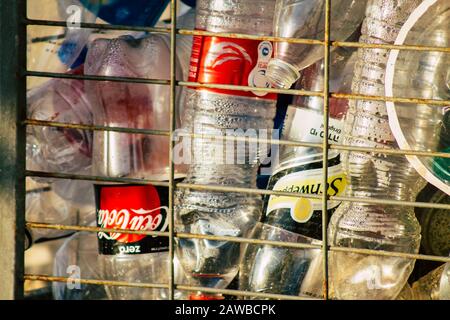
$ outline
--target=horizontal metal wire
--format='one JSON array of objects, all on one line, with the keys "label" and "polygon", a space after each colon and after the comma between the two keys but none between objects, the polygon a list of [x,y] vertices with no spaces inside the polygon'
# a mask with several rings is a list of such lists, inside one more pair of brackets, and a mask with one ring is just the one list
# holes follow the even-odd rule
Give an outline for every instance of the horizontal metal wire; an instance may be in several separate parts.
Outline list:
[{"label": "horizontal metal wire", "polygon": [[263,298],[283,300],[321,300],[323,299],[305,297],[288,295],[276,294],[265,293],[249,291],[238,290],[226,289],[219,289],[207,287],[200,287],[184,285],[176,285],[176,290],[191,291],[197,291],[209,293],[222,294],[233,296],[243,296],[250,297]]},{"label": "horizontal metal wire", "polygon": [[[164,284],[144,283],[105,280],[74,278],[32,274],[24,274],[24,280],[36,281],[59,282],[72,282],[76,281],[81,284],[105,285],[108,286],[118,286],[142,288],[153,288],[168,289],[169,285]],[[213,288],[184,285],[175,285],[175,289],[182,291],[187,291],[196,292],[200,291],[210,293],[215,293],[233,296],[242,296],[286,300],[321,300],[321,299],[287,295],[264,293],[227,289],[217,289]]]},{"label": "horizontal metal wire", "polygon": [[[53,78],[75,79],[93,81],[108,81],[134,83],[156,84],[165,85],[170,85],[170,81],[163,79],[154,79],[127,77],[99,76],[70,74],[27,70],[22,73],[26,76]],[[219,89],[241,91],[248,91],[287,94],[303,96],[312,96],[323,97],[323,92],[292,89],[280,89],[235,85],[217,84],[213,84],[183,81],[176,81],[177,86],[186,86],[200,88]],[[446,106],[450,105],[450,100],[426,99],[416,98],[398,97],[376,96],[356,94],[336,93],[330,93],[330,96],[335,98],[342,99],[377,101],[388,101],[412,104],[423,104],[439,106]]]},{"label": "horizontal metal wire", "polygon": [[[157,33],[170,33],[170,28],[154,27],[132,26],[128,25],[106,24],[92,23],[80,22],[78,26],[81,28],[103,30],[132,31],[150,32]],[[38,26],[47,26],[62,27],[67,28],[69,24],[65,21],[44,20],[34,19],[27,19],[27,18],[22,21],[29,26],[33,25]],[[74,27],[71,25],[72,29]]]},{"label": "horizontal metal wire", "polygon": [[450,100],[423,99],[419,98],[396,97],[380,96],[373,96],[357,94],[332,93],[331,93],[331,97],[342,99],[359,100],[377,101],[384,102],[390,101],[393,102],[413,104],[422,104],[438,106],[450,106]]},{"label": "horizontal metal wire", "polygon": [[[271,190],[248,188],[234,186],[212,185],[195,184],[179,182],[174,185],[178,188],[185,188],[197,190],[203,190],[241,193],[264,195],[284,196],[298,198],[317,199],[321,199],[322,195],[310,194],[306,194]],[[107,177],[72,174],[58,173],[53,172],[33,171],[27,170],[25,173],[26,176],[31,176],[49,178],[57,178],[105,182],[127,183],[144,184],[152,184],[156,186],[168,186],[168,182],[143,179],[123,178],[113,178]],[[351,202],[375,204],[391,205],[440,209],[450,210],[450,204],[445,204],[395,200],[380,198],[369,198],[334,196],[330,196],[328,200],[341,201],[347,201]]]},{"label": "horizontal metal wire", "polygon": [[[295,249],[319,249],[323,247],[319,240],[316,244],[311,244],[291,242],[267,240],[241,237],[220,236],[177,232],[174,234],[175,238],[182,239],[201,239],[217,241],[226,241],[240,243],[245,243],[253,245],[265,245],[288,248]],[[400,252],[379,250],[355,248],[331,246],[327,246],[329,251],[352,253],[369,255],[397,257],[409,259],[425,260],[429,261],[446,262],[450,262],[450,257],[416,254]],[[169,232],[141,231],[136,231],[120,229],[112,229],[108,228],[73,226],[43,223],[29,222],[26,225],[30,228],[36,228],[79,231],[94,232],[111,232],[129,234],[154,235],[163,236],[169,236]]]},{"label": "horizontal metal wire", "polygon": [[24,274],[24,280],[37,281],[60,282],[69,282],[73,283],[75,281],[81,284],[105,285],[110,286],[123,286],[127,287],[148,288],[153,288],[168,289],[170,285],[166,284],[144,283],[136,283],[124,281],[103,280],[91,279],[83,279],[64,277],[60,277],[44,275],[30,274]]},{"label": "horizontal metal wire", "polygon": [[[252,142],[262,144],[284,145],[296,147],[310,147],[323,148],[323,144],[300,141],[277,139],[272,139],[256,138],[248,136],[215,135],[213,134],[199,134],[181,131],[176,134],[180,136],[196,138],[212,139],[230,141],[235,141]],[[329,144],[329,149],[343,150],[361,152],[367,152],[381,154],[406,155],[411,155],[429,157],[433,157],[450,158],[450,153],[412,150],[398,149],[378,148],[362,147],[338,144]]]},{"label": "horizontal metal wire", "polygon": [[54,224],[38,222],[33,222],[29,221],[31,222],[26,222],[26,227],[31,228],[43,229],[62,230],[78,231],[93,232],[106,232],[117,233],[132,234],[152,236],[161,236],[168,237],[170,232],[151,231],[143,230],[132,230],[116,228],[104,228],[91,226],[69,225]]},{"label": "horizontal metal wire", "polygon": [[353,253],[367,255],[383,256],[392,257],[396,257],[410,259],[422,260],[440,262],[446,262],[444,263],[450,262],[450,257],[438,256],[418,254],[399,252],[379,250],[370,249],[354,248],[343,247],[329,246],[328,251],[338,252]]},{"label": "horizontal metal wire", "polygon": [[[279,191],[248,188],[234,186],[212,185],[207,185],[187,183],[180,182],[176,184],[177,188],[185,188],[197,190],[205,190],[226,192],[243,193],[265,195],[271,195],[292,197],[314,199],[322,199],[321,195],[299,193]],[[444,209],[450,209],[450,204],[429,203],[425,202],[418,202],[395,200],[380,198],[345,197],[341,196],[329,196],[327,199],[337,201],[346,201],[351,202],[375,204],[392,205],[427,208]]]},{"label": "horizontal metal wire", "polygon": [[155,186],[162,186],[167,187],[169,182],[163,181],[159,181],[146,179],[113,177],[97,176],[77,174],[61,173],[40,171],[26,170],[25,172],[25,176],[33,177],[52,178],[56,178],[77,180],[81,180],[103,182],[125,183],[132,184],[151,184]]},{"label": "horizontal metal wire", "polygon": [[367,43],[359,42],[333,41],[332,41],[330,46],[337,47],[350,47],[354,48],[377,49],[398,50],[421,51],[434,51],[439,52],[450,53],[450,48],[448,47],[427,46],[421,45],[410,45],[406,44],[402,45],[378,44]]},{"label": "horizontal metal wire", "polygon": [[195,36],[195,35],[199,36],[222,37],[226,38],[243,39],[263,41],[280,42],[285,42],[298,44],[317,45],[323,45],[327,44],[323,41],[315,39],[295,38],[291,38],[271,36],[253,35],[236,33],[220,32],[213,32],[201,30],[177,29],[177,34]]},{"label": "horizontal metal wire", "polygon": [[46,72],[42,71],[35,71],[27,70],[23,72],[23,76],[40,77],[51,78],[74,79],[78,80],[99,81],[123,82],[128,83],[140,83],[149,84],[170,85],[170,80],[160,79],[152,79],[132,77],[103,76],[91,75],[84,75],[65,73]]},{"label": "horizontal metal wire", "polygon": [[94,125],[76,124],[59,122],[38,120],[32,119],[28,119],[23,122],[25,125],[38,126],[55,127],[60,128],[77,129],[99,131],[107,131],[128,133],[152,135],[169,136],[169,131],[161,130],[140,129],[121,127],[115,127]]},{"label": "horizontal metal wire", "polygon": [[[212,32],[200,30],[181,29],[177,29],[176,34],[193,36],[194,35],[211,36],[240,39],[263,40],[275,42],[282,42],[312,45],[326,45],[325,41],[314,39],[278,37],[270,36],[260,36],[236,33],[216,32]],[[412,45],[398,45],[376,44],[370,44],[357,42],[335,41],[330,41],[330,46],[337,47],[369,48],[378,49],[390,49],[416,51],[435,51],[447,53],[450,53],[450,48],[448,47]],[[147,27],[120,25],[89,23],[80,22],[79,28],[84,28],[102,30],[133,31],[137,31],[159,33],[170,33],[171,28],[151,27]],[[67,27],[67,22],[63,21],[55,21],[31,19],[25,19],[23,23],[30,25],[50,26],[61,27]]]},{"label": "horizontal metal wire", "polygon": [[[170,132],[166,130],[137,129],[133,128],[103,126],[78,124],[47,121],[31,119],[24,120],[25,125],[42,126],[88,130],[101,131],[108,131],[138,134],[169,136]],[[270,139],[236,136],[232,136],[228,135],[222,136],[210,134],[200,134],[192,133],[180,130],[176,134],[177,136],[184,137],[211,139],[230,141],[234,141],[253,142],[263,144],[284,145],[296,147],[308,147],[323,148],[323,144],[319,143],[313,143],[300,141],[277,139]],[[382,154],[405,155],[412,155],[426,157],[431,157],[450,158],[450,153],[399,149],[375,148],[353,146],[337,144],[330,144],[329,147],[331,149],[361,152],[366,152]]]}]

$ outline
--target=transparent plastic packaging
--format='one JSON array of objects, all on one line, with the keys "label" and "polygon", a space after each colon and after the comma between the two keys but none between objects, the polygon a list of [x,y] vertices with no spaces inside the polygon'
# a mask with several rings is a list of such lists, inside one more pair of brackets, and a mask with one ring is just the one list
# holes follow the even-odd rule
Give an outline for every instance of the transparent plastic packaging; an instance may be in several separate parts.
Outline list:
[{"label": "transparent plastic packaging", "polygon": [[[224,192],[184,189],[178,189],[175,196],[176,230],[182,232],[213,235],[245,237],[251,232],[260,216],[261,200],[259,196],[234,192]],[[193,125],[188,127],[191,132],[198,134],[226,135],[229,131],[238,136],[243,135],[247,130],[272,129],[276,101],[263,96],[245,95],[236,91],[218,92],[213,90],[191,89],[186,102],[186,115]],[[256,176],[258,168],[258,150],[245,146],[245,151],[236,146],[236,142],[231,146],[233,159],[226,160],[226,152],[221,139],[192,138],[192,146],[188,151],[192,156],[185,183],[221,185],[225,186],[238,185],[242,187],[256,188]],[[187,275],[190,284],[210,287],[225,288],[238,273],[241,253],[241,244],[225,241],[216,241],[200,239],[178,239],[176,247],[178,257]],[[196,6],[196,29],[218,32],[239,32],[260,35],[270,35],[275,1],[269,0],[260,1],[253,0],[239,1],[200,0]],[[248,40],[239,41],[217,37],[194,38],[193,55],[197,53],[198,43],[203,40],[210,46],[208,52],[200,51],[201,58],[212,62],[207,72],[203,73],[209,83],[250,84],[248,73],[255,63],[251,57],[254,53],[258,60],[258,48],[264,48],[264,54],[270,53],[271,43]],[[266,84],[265,79],[255,72],[254,76]],[[195,60],[191,56],[191,63]]]},{"label": "transparent plastic packaging", "polygon": [[[86,81],[86,89],[94,107],[93,123],[99,125],[140,129],[169,130],[169,111],[170,89],[168,85],[117,82],[109,81]],[[170,50],[167,36],[155,34],[151,34],[139,39],[129,36],[125,36],[114,39],[97,39],[90,44],[85,65],[85,74],[92,75],[145,78],[152,79],[169,79]],[[167,177],[169,172],[169,145],[168,136],[154,135],[133,134],[109,131],[97,131],[94,133],[93,160],[94,172],[98,175],[121,177],[147,178],[151,175],[155,177]]]},{"label": "transparent plastic packaging", "polygon": [[90,232],[77,232],[66,240],[57,251],[55,257],[53,270],[56,277],[67,277],[70,279],[66,282],[53,282],[52,285],[53,296],[55,300],[107,300],[105,286],[101,285],[87,284],[82,284],[76,281],[82,279],[102,280],[101,270],[98,265],[98,249],[96,233]]},{"label": "transparent plastic packaging", "polygon": [[[112,286],[76,283],[78,279],[106,280],[104,279],[137,282],[168,283],[168,256],[167,252],[156,255],[149,255],[153,260],[147,259],[139,265],[144,267],[136,270],[136,263],[131,263],[127,272],[118,277],[112,264],[109,269],[102,269],[102,260],[99,253],[96,233],[90,232],[77,232],[65,241],[56,254],[54,262],[54,272],[55,276],[70,278],[67,282],[52,282],[53,297],[57,300],[96,300],[119,299],[148,299],[161,300],[168,299],[167,289],[137,288],[121,286]],[[176,257],[174,263],[176,284],[185,284],[184,274]],[[174,299],[183,300],[187,299],[187,292],[176,290]]]},{"label": "transparent plastic packaging", "polygon": [[[315,268],[321,258],[320,250],[283,248],[253,245],[248,247],[244,260],[248,266],[241,266],[240,286],[251,291],[310,296],[322,296],[322,270]],[[280,239],[303,243],[319,243],[322,236],[322,204],[318,199],[266,196],[264,200],[264,214],[261,220],[263,224],[258,228],[264,230],[254,233],[260,239],[276,240]],[[312,194],[321,192],[323,157],[322,149],[313,147],[280,146],[280,159],[269,180],[268,189],[279,191],[294,191]],[[323,139],[323,98],[296,96],[288,109],[283,126],[282,139],[314,143],[321,143]],[[349,78],[352,74],[356,55],[341,55],[333,54],[331,67],[332,71],[332,91],[347,91],[350,86]],[[330,99],[330,133],[328,138],[330,143],[340,143],[343,123],[342,119],[347,109],[348,100]],[[323,91],[323,60],[315,64],[303,70],[301,77],[295,88],[312,91]],[[345,191],[345,180],[339,160],[339,151],[329,150],[329,194],[338,195]],[[335,201],[328,201],[328,212],[330,217],[340,203]],[[317,280],[314,277],[317,270]]]},{"label": "transparent plastic packaging", "polygon": [[[92,163],[92,132],[88,130],[42,126],[27,126],[27,166],[29,170],[70,173],[85,173],[89,171]],[[27,93],[27,115],[29,119],[46,121],[63,122],[61,123],[92,125],[92,106],[86,94],[83,80],[65,79],[53,79],[38,87],[31,90]],[[69,73],[82,74],[82,70],[79,68]]]},{"label": "transparent plastic packaging", "polygon": [[[261,293],[273,293],[289,295],[299,295],[301,285],[307,273],[311,263],[320,255],[320,249],[296,249],[284,247],[276,247],[268,245],[261,245],[249,244],[247,247],[245,257],[241,263],[239,280],[240,282],[240,290],[244,290]],[[251,238],[307,244],[320,244],[320,241],[277,227],[268,224],[258,223]],[[249,263],[254,261],[258,263]]]},{"label": "transparent plastic packaging", "polygon": [[[337,246],[414,253],[418,252],[420,241],[420,226],[416,218],[412,207],[393,206],[355,202],[343,202],[333,215],[328,228],[330,245]],[[415,260],[401,257],[374,256],[354,253],[338,252],[330,252],[329,258],[330,274],[337,299],[394,299],[403,288],[413,268]],[[424,186],[424,182],[410,165],[404,156],[387,155],[375,153],[364,153],[353,151],[342,151],[343,166],[348,179],[347,196],[370,198],[386,198],[413,202],[417,193]],[[351,100],[345,121],[344,130],[344,144],[354,146],[384,148],[398,148],[395,139],[390,129],[387,118],[386,103],[379,101]],[[392,44],[402,25],[420,2],[416,0],[389,1],[379,0],[369,0],[359,42]],[[361,48],[358,51],[358,60],[355,67],[352,89],[353,93],[384,96],[384,74],[386,67],[388,50]]]},{"label": "transparent plastic packaging", "polygon": [[[325,1],[321,0],[278,0],[276,4],[274,24],[274,36],[281,37],[315,39],[324,40],[325,13]],[[307,67],[323,58],[324,51],[322,46],[316,45],[299,44],[284,42],[276,42],[275,47],[275,56],[269,63],[267,71],[267,75],[274,87],[283,88],[290,88],[297,80],[300,76],[299,71]],[[344,41],[358,28],[363,19],[367,0],[334,0],[330,2],[331,4],[331,19],[330,24],[331,40],[336,41]]]},{"label": "transparent plastic packaging", "polygon": [[[31,222],[70,225],[86,225],[95,220],[95,212],[93,194],[90,203],[79,203],[62,198],[55,190],[59,187],[53,183],[47,184],[47,186],[33,190],[29,190],[26,195],[26,220]],[[42,239],[47,239],[56,238],[72,232],[73,231],[50,229],[32,228],[30,231],[31,241],[35,242]],[[67,185],[74,181],[65,180]],[[81,185],[75,185],[76,189]]]},{"label": "transparent plastic packaging", "polygon": [[[401,50],[390,52],[386,73],[386,95],[423,99],[449,100],[450,92],[450,57],[447,53],[432,51],[417,51],[405,52]],[[401,149],[450,153],[450,114],[448,106],[441,106],[425,104],[409,104],[397,102],[387,102],[387,106],[390,127]],[[450,2],[443,0],[430,0],[422,2],[418,8],[408,17],[408,23],[403,26],[394,44],[411,44],[438,47],[450,47],[450,31],[448,25],[450,14]],[[408,161],[422,177],[450,196],[450,179],[449,158],[407,156]]]}]

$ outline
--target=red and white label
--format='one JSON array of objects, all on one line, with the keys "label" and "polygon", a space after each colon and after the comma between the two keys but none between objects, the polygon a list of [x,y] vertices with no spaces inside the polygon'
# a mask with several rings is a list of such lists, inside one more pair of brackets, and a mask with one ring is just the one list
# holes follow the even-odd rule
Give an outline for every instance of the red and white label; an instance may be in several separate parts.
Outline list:
[{"label": "red and white label", "polygon": [[[243,39],[234,39],[221,37],[199,36],[194,36],[189,72],[189,81],[210,84],[225,84],[245,86],[262,87],[270,88],[270,84],[266,78],[266,71],[268,63],[273,55],[273,50],[272,43],[268,41],[264,41]],[[213,92],[243,96],[276,100],[277,95],[272,93],[240,91],[220,89],[200,88],[196,90],[205,90]]]},{"label": "red and white label", "polygon": [[[151,185],[106,185],[104,186],[97,186],[97,225],[102,228],[131,230],[138,231],[165,231],[168,224],[167,214],[168,210],[166,203],[161,203],[162,193],[155,187]],[[98,232],[98,237],[100,245],[100,250],[102,254],[115,254],[118,252],[130,252],[122,250],[121,246],[132,244],[139,247],[138,251],[132,253],[143,253],[158,250],[165,245],[166,239],[144,235],[128,234],[117,232]]]}]

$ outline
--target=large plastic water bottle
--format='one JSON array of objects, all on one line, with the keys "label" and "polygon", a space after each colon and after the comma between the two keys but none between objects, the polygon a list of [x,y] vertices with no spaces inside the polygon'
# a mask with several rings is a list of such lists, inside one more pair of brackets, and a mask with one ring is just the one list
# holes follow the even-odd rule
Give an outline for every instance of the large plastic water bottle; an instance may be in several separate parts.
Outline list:
[{"label": "large plastic water bottle", "polygon": [[[271,131],[275,113],[276,95],[257,92],[241,92],[237,91],[199,88],[194,90],[187,103],[188,111],[193,120],[192,132],[199,134],[229,135],[242,136],[249,134],[256,137],[260,129]],[[193,45],[189,80],[208,83],[243,85],[262,87],[270,87],[265,77],[265,71],[273,50],[272,43],[265,41],[196,36],[193,41]],[[235,192],[223,192],[203,191],[192,189],[179,189],[176,194],[176,231],[209,235],[232,236],[247,236],[259,219],[262,199],[258,196]],[[184,153],[192,156],[188,161],[190,165],[185,182],[189,183],[256,188],[256,177],[258,161],[258,146],[254,144],[246,145],[233,142],[226,148],[224,140],[218,139],[193,138],[191,149],[184,149]],[[179,239],[177,243],[177,255],[192,284],[222,288],[228,285],[238,272],[240,253],[240,244],[226,241],[214,241],[198,239]],[[271,35],[275,1],[271,0],[222,1],[214,0],[197,1],[196,29],[219,32],[251,33],[257,35]]]},{"label": "large plastic water bottle", "polygon": [[[332,216],[329,227],[329,240],[331,245],[352,248],[361,248],[412,253],[418,253],[420,241],[420,226],[411,207],[393,206],[353,202],[344,202]],[[330,275],[337,299],[394,299],[404,286],[414,266],[414,259],[339,252],[330,252]],[[364,153],[346,150],[342,155],[344,169],[348,178],[347,196],[370,198],[385,198],[412,201],[423,183],[404,156],[387,155],[380,153]],[[353,146],[396,149],[397,145],[388,123],[385,103],[377,101],[351,100],[345,121],[344,132],[344,143]],[[388,1],[380,0],[369,0],[363,25],[360,42],[388,44],[393,43],[404,21],[421,1],[415,0]],[[358,61],[355,67],[352,89],[353,93],[384,96],[384,74],[386,66],[388,51],[383,49],[372,49],[360,48],[358,52]]]}]

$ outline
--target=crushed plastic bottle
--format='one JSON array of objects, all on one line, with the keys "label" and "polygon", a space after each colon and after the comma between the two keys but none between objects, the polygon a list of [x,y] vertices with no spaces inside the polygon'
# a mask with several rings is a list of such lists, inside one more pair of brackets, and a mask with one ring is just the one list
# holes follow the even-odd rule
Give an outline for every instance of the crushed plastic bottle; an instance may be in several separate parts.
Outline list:
[{"label": "crushed plastic bottle", "polygon": [[[27,126],[27,166],[29,170],[69,173],[86,173],[90,171],[92,160],[92,132],[87,130],[46,126]],[[92,125],[92,106],[86,94],[83,80],[69,79],[53,79],[40,86],[29,91],[27,95],[27,114],[29,119],[35,120],[59,122],[71,124],[77,124]],[[78,68],[69,74],[83,75],[82,69]]]},{"label": "crushed plastic bottle", "polygon": [[[371,249],[410,253],[418,253],[420,241],[420,226],[411,207],[353,202],[343,202],[331,218],[328,230],[330,245],[342,247]],[[337,299],[394,299],[403,288],[414,266],[414,260],[406,258],[339,252],[331,252],[329,256],[330,262],[330,275]],[[348,179],[347,196],[370,198],[381,198],[408,201],[413,201],[423,182],[404,156],[387,155],[379,153],[364,153],[353,151],[343,151],[342,156],[343,166]],[[388,123],[385,103],[380,101],[351,100],[345,121],[344,130],[344,144],[361,147],[388,148],[396,148],[397,146]],[[360,42],[392,44],[404,22],[420,1],[416,0],[387,1],[381,0],[369,0],[367,6]],[[386,66],[388,51],[384,49],[375,49],[359,48],[358,53],[358,61],[355,66],[352,88],[353,93],[358,94],[384,96],[384,73]]]},{"label": "crushed plastic bottle", "polygon": [[[89,189],[84,191],[92,196],[91,202],[81,203],[77,203],[73,201],[62,198],[56,191],[59,185],[53,183],[45,184],[41,187],[36,189],[28,190],[26,196],[26,211],[25,215],[28,222],[45,223],[67,225],[86,225],[95,220],[95,211],[93,193],[89,193]],[[73,232],[69,230],[62,230],[38,228],[33,228],[29,230],[30,244],[47,239],[57,238]],[[68,185],[75,183],[75,188],[81,187],[76,181],[68,180],[64,180],[65,184]]]},{"label": "crushed plastic bottle", "polygon": [[[53,282],[52,287],[53,295],[56,300],[104,300],[109,299],[105,285],[98,285],[77,283],[77,279],[81,279],[104,280],[101,265],[96,232],[77,232],[65,241],[58,250],[55,256],[54,265],[54,275],[60,277],[66,277],[71,278],[66,282]],[[175,278],[175,284],[184,284],[185,280],[183,271],[178,261],[175,256],[174,262]],[[183,300],[187,299],[187,292],[176,290],[174,299],[179,300]],[[147,296],[155,289],[143,288],[134,288],[134,291],[139,291],[141,296]],[[159,297],[157,294],[155,299],[168,299],[166,290],[161,290]],[[167,278],[162,280],[168,282]]]},{"label": "crushed plastic bottle", "polygon": [[[275,113],[276,95],[264,93],[198,88],[189,95],[186,108],[193,125],[190,132],[198,134],[205,134],[241,136],[251,133],[258,134],[260,129],[271,131]],[[194,36],[189,80],[195,82],[242,85],[258,87],[270,86],[265,77],[266,66],[272,54],[272,44],[267,41],[260,41],[203,36]],[[260,217],[261,199],[257,196],[235,192],[204,191],[192,189],[179,189],[175,194],[176,230],[182,232],[209,235],[246,237],[251,231]],[[235,142],[225,151],[223,139],[192,138],[192,148],[183,152],[191,154],[187,176],[184,182],[188,183],[255,188],[258,165],[258,152],[256,147],[251,150],[250,146],[236,147]],[[176,253],[192,285],[223,288],[229,284],[238,272],[241,252],[239,243],[201,239],[177,239]],[[251,33],[257,35],[270,35],[271,31],[275,1],[269,0],[224,1],[212,0],[197,1],[196,29],[216,32],[232,32]]]},{"label": "crushed plastic bottle", "polygon": [[[93,118],[93,123],[97,125],[138,129],[169,130],[169,111],[170,89],[168,85],[103,81],[87,81],[86,89],[94,107]],[[114,177],[157,178],[167,177],[169,172],[169,142],[167,136],[155,135],[132,134],[110,131],[96,131],[94,135],[93,158],[93,172],[97,175],[110,176]],[[152,79],[170,79],[170,49],[167,35],[150,34],[142,38],[137,39],[130,36],[125,36],[114,39],[96,39],[89,46],[88,54],[85,65],[85,74],[90,75],[145,78]]]}]

